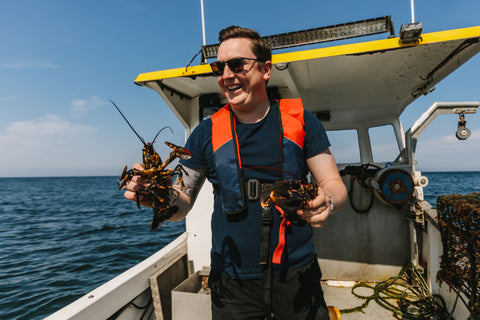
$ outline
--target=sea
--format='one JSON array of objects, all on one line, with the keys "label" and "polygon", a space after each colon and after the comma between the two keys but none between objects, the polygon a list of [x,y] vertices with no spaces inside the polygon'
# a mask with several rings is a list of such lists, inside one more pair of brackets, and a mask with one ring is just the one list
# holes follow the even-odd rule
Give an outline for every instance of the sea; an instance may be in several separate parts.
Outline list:
[{"label": "sea", "polygon": [[[42,319],[91,291],[159,250],[185,231],[184,222],[166,222],[155,231],[149,230],[153,212],[148,209],[138,209],[135,203],[124,199],[123,194],[117,187],[117,177],[44,177],[40,178],[0,178],[0,319]],[[434,206],[439,195],[480,193],[480,172],[422,172],[429,180],[429,184],[424,190],[424,198]]]}]

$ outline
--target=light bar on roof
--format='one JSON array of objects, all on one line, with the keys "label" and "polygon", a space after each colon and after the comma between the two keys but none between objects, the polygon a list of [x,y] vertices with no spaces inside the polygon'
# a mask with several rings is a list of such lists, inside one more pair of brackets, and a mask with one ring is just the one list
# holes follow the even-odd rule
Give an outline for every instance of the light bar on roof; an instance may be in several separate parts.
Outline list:
[{"label": "light bar on roof", "polygon": [[202,46],[202,61],[206,61],[206,59],[213,58],[214,58],[217,56],[217,52],[219,47],[219,44],[215,44],[211,45],[208,45]]},{"label": "light bar on roof", "polygon": [[[383,17],[336,25],[280,34],[263,37],[270,43],[272,50],[319,43],[325,42],[352,38],[389,32],[394,37],[393,23],[390,16]],[[218,50],[219,44],[202,46],[202,61],[211,58],[215,58]]]}]

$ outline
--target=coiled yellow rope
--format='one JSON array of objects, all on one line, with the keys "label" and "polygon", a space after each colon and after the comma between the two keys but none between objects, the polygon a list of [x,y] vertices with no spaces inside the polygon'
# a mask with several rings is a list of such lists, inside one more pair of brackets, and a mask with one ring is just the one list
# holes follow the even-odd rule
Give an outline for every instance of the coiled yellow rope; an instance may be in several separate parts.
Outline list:
[{"label": "coiled yellow rope", "polygon": [[[398,275],[373,285],[368,283],[362,282],[357,283],[352,289],[352,294],[360,299],[365,300],[363,304],[355,308],[339,310],[343,314],[358,312],[363,312],[372,300],[382,307],[392,312],[397,319],[432,319],[453,320],[451,314],[447,311],[445,303],[441,296],[432,294],[418,269],[411,264],[402,268]],[[366,288],[371,289],[372,293],[370,296],[360,295],[355,291],[360,288]]]}]

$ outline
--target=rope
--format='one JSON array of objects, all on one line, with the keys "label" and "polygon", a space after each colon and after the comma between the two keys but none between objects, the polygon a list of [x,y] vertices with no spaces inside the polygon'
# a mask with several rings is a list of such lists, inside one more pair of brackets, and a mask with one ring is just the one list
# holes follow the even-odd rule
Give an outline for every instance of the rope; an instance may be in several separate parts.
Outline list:
[{"label": "rope", "polygon": [[[447,311],[445,302],[440,295],[432,294],[427,284],[416,267],[409,265],[402,268],[398,275],[373,285],[365,282],[360,282],[352,287],[352,294],[359,299],[365,300],[363,304],[355,308],[339,310],[343,314],[358,312],[364,313],[364,310],[369,304],[373,300],[381,307],[392,312],[397,319],[436,319],[453,320],[451,314]],[[366,288],[372,291],[372,295],[362,295],[356,292],[360,288]]]}]

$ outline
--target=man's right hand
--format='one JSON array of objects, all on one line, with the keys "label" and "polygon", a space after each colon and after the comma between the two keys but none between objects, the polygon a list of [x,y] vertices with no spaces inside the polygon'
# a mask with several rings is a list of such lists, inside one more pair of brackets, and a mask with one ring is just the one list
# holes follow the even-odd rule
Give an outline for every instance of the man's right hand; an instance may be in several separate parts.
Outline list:
[{"label": "man's right hand", "polygon": [[[137,175],[132,177],[132,179],[123,187],[128,191],[125,191],[124,196],[127,199],[133,201],[137,203],[137,194],[138,196],[138,202],[143,206],[148,207],[152,207],[152,197],[149,193],[136,192],[139,190],[143,189],[148,185],[145,178]],[[140,170],[144,170],[144,165],[140,163],[136,163],[131,167]]]}]

